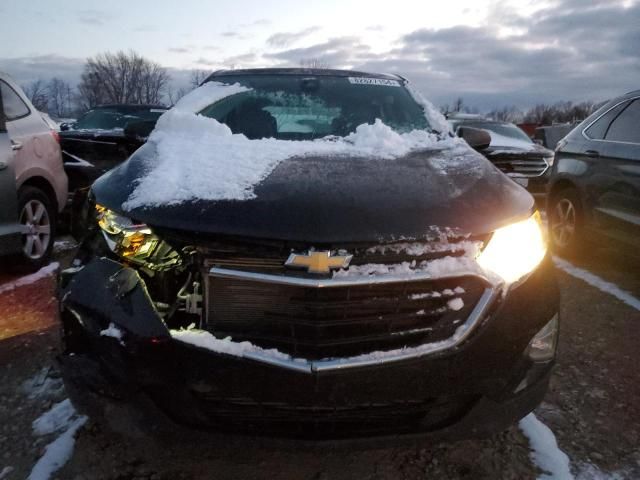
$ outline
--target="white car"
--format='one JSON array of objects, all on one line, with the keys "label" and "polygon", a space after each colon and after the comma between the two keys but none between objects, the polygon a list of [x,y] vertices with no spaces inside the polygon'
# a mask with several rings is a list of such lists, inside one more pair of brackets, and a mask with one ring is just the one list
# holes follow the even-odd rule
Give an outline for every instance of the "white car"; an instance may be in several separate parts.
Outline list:
[{"label": "white car", "polygon": [[[38,268],[47,262],[52,250],[56,219],[66,204],[68,183],[63,167],[61,152],[57,132],[51,128],[31,103],[22,90],[8,75],[0,72],[0,122],[3,126],[10,145],[10,152],[3,155],[2,162],[15,173],[18,201],[18,219],[21,238],[21,265],[31,269]],[[0,208],[9,208],[0,204]]]}]

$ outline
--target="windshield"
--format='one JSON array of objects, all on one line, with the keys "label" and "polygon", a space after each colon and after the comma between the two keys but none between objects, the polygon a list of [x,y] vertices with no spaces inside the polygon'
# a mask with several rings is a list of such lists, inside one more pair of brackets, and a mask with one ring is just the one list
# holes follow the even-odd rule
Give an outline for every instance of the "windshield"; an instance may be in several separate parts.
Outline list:
[{"label": "windshield", "polygon": [[501,136],[519,140],[528,143],[533,143],[531,139],[520,128],[515,125],[489,122],[474,122],[467,125],[477,128],[488,130]]},{"label": "windshield", "polygon": [[73,124],[73,128],[77,130],[93,129],[100,130],[107,130],[124,129],[129,122],[148,121],[157,121],[160,115],[166,111],[160,108],[138,109],[130,111],[125,111],[114,108],[102,108],[89,111]]},{"label": "windshield", "polygon": [[377,118],[398,132],[403,133],[418,129],[430,129],[423,110],[399,81],[360,77],[346,77],[283,75],[239,75],[221,77],[214,80],[230,84],[238,83],[252,90],[230,96],[207,107],[200,113],[226,124],[235,133],[242,133],[250,139],[265,138],[274,138],[286,140],[306,140],[332,136],[345,136],[355,131],[356,127],[363,124],[373,124]]}]

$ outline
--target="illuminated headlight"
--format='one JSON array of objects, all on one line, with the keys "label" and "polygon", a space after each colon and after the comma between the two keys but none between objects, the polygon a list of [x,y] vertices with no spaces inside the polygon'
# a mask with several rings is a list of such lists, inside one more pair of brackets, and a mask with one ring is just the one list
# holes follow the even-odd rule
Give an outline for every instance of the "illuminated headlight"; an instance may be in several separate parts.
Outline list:
[{"label": "illuminated headlight", "polygon": [[487,245],[477,258],[477,262],[484,268],[498,275],[508,284],[516,282],[531,272],[538,266],[545,256],[547,249],[541,218],[538,211],[528,219],[506,226],[495,231]]},{"label": "illuminated headlight", "polygon": [[143,260],[151,254],[159,243],[159,239],[155,236],[147,225],[136,223],[129,218],[118,214],[100,205],[96,205],[97,221],[102,231],[104,237],[109,247],[115,253],[130,260]]}]

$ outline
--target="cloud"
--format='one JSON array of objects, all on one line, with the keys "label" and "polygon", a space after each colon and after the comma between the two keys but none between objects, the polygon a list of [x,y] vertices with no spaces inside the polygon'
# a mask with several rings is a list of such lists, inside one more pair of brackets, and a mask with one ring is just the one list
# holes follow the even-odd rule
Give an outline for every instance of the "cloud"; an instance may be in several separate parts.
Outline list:
[{"label": "cloud", "polygon": [[270,20],[263,18],[248,23],[244,23],[239,25],[240,28],[249,28],[263,26],[267,26],[273,23]]},{"label": "cloud", "polygon": [[93,26],[101,26],[109,22],[115,17],[112,13],[100,10],[92,9],[85,9],[77,12],[78,20],[82,23]]},{"label": "cloud", "polygon": [[359,63],[372,59],[370,47],[363,43],[360,37],[353,36],[340,37],[332,38],[325,42],[302,48],[296,48],[263,55],[265,58],[287,66],[296,66],[303,62],[311,60],[316,60],[333,68],[350,68]]},{"label": "cloud", "polygon": [[39,55],[27,57],[0,58],[0,71],[6,72],[10,75],[20,84],[24,84],[39,79],[48,80],[54,76],[62,79],[73,85],[78,83],[84,66],[85,60],[80,58],[67,57],[56,55]]},{"label": "cloud", "polygon": [[185,45],[187,46],[177,47],[170,47],[169,46],[168,51],[172,53],[176,53],[183,54],[192,52],[195,48],[195,46],[191,45]]},{"label": "cloud", "polygon": [[[256,45],[248,51],[234,56],[221,40],[220,45],[175,45],[176,52],[200,57],[193,64],[207,69],[282,66],[299,66],[302,61],[314,60],[331,67],[397,73],[411,79],[415,86],[436,104],[450,103],[460,95],[467,104],[485,111],[511,104],[524,108],[537,103],[564,100],[603,100],[638,88],[640,67],[640,2],[604,0],[589,5],[581,0],[552,0],[543,4],[537,2],[535,11],[524,14],[510,7],[510,2],[497,0],[486,9],[487,21],[473,26],[456,26],[440,29],[425,28],[407,32],[395,39],[384,49],[373,50],[367,39],[375,35],[375,29],[363,31],[361,36],[337,36],[301,47],[295,43],[318,31],[318,27],[272,35],[267,45]],[[62,77],[75,85],[79,80],[85,60],[54,55],[0,59],[0,70],[6,71],[23,84],[37,78]],[[227,38],[240,38],[240,32],[230,31],[221,34]]]},{"label": "cloud", "polygon": [[305,29],[295,32],[289,32],[277,33],[270,36],[267,40],[268,44],[274,47],[286,47],[298,41],[303,38],[308,36],[322,29],[318,26],[312,26]]}]

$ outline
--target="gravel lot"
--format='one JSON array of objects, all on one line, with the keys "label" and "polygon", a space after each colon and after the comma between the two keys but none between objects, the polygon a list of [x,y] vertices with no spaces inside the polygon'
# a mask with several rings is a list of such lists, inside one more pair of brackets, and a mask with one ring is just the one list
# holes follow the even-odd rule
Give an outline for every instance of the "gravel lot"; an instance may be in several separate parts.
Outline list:
[{"label": "gravel lot", "polygon": [[[135,441],[120,437],[89,422],[77,431],[75,448],[69,461],[52,478],[78,480],[101,479],[292,479],[407,479],[422,478],[471,479],[535,479],[543,473],[531,458],[531,445],[518,426],[486,440],[370,450],[325,449],[321,450],[285,451],[216,443],[164,444],[148,437]],[[637,347],[640,336],[640,311],[609,294],[559,270],[562,293],[562,323],[558,362],[547,398],[535,414],[555,435],[559,448],[568,455],[573,476],[580,479],[627,479],[640,477],[640,387],[637,381]],[[46,450],[45,446],[61,435],[59,431],[39,436],[33,433],[32,422],[66,396],[53,361],[58,342],[53,294],[53,279],[49,276],[10,290],[5,287],[17,279],[0,272],[0,480],[26,478]],[[615,284],[640,299],[640,263],[605,249],[599,249],[587,259],[572,260],[572,264]],[[60,243],[55,257],[64,265],[73,252]]]}]

